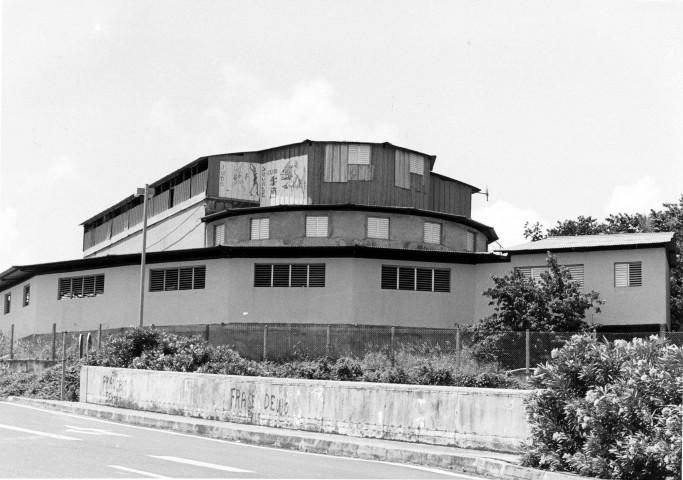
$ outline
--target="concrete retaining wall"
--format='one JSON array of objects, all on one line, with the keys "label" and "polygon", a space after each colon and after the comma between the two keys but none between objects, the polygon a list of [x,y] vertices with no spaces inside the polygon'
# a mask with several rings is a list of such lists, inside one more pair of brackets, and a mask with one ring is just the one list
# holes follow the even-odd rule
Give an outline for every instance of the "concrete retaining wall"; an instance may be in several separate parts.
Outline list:
[{"label": "concrete retaining wall", "polygon": [[511,452],[518,451],[519,443],[528,437],[528,426],[525,419],[523,401],[529,391],[424,386],[232,376],[93,367],[83,367],[81,371],[81,402],[174,414],[240,423],[411,442]]},{"label": "concrete retaining wall", "polygon": [[12,372],[21,373],[39,373],[59,363],[58,361],[44,360],[16,360],[2,359],[0,362],[0,367],[5,366]]}]

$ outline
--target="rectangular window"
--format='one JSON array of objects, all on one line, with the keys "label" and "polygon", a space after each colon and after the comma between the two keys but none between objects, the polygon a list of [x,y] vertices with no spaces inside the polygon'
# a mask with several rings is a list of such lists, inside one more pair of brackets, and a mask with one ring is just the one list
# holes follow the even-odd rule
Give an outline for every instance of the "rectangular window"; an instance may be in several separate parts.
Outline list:
[{"label": "rectangular window", "polygon": [[324,163],[324,182],[345,182],[357,180],[366,181],[371,181],[373,178],[373,172],[371,162],[371,146],[359,144],[326,144]]},{"label": "rectangular window", "polygon": [[[516,270],[522,273],[524,277],[533,279],[535,281],[541,281],[541,273],[548,271],[548,268],[543,266],[539,266],[537,267],[517,267]],[[563,265],[568,271],[574,281],[578,282],[582,288],[584,285],[584,265],[580,264],[576,265]]]},{"label": "rectangular window", "polygon": [[92,297],[104,294],[104,274],[74,277],[68,277],[60,278],[58,284],[58,299],[67,299]]},{"label": "rectangular window", "polygon": [[350,144],[348,147],[348,165],[370,165],[371,146],[369,145]]},{"label": "rectangular window", "polygon": [[410,189],[411,185],[410,172],[410,158],[408,153],[397,150],[395,152],[395,186],[401,188]]},{"label": "rectangular window", "polygon": [[450,269],[444,269],[398,266],[383,265],[381,271],[381,289],[418,291],[433,292],[441,292],[446,293],[450,292]]},{"label": "rectangular window", "polygon": [[442,226],[440,223],[426,222],[424,224],[424,242],[428,243],[441,244],[441,236]]},{"label": "rectangular window", "polygon": [[23,291],[23,305],[24,307],[29,305],[30,301],[30,285],[25,285]]},{"label": "rectangular window", "polygon": [[11,309],[11,293],[7,293],[4,297],[4,314],[9,314]]},{"label": "rectangular window", "polygon": [[205,289],[206,266],[195,266],[193,267],[186,267],[162,269],[151,269],[149,279],[149,292],[185,290]]},{"label": "rectangular window", "polygon": [[325,287],[325,264],[254,264],[254,287]]},{"label": "rectangular window", "polygon": [[261,218],[257,219],[251,219],[251,234],[250,238],[253,240],[260,239],[269,239],[269,218]]},{"label": "rectangular window", "polygon": [[474,232],[468,231],[467,234],[466,250],[469,252],[473,252],[475,251],[476,241],[476,235]]},{"label": "rectangular window", "polygon": [[633,287],[642,286],[642,262],[624,262],[622,263],[615,263],[614,265],[615,287]]},{"label": "rectangular window", "polygon": [[410,153],[409,156],[409,169],[410,173],[412,173],[420,175],[424,175],[424,157],[418,154]]},{"label": "rectangular window", "polygon": [[306,237],[328,237],[328,216],[306,216]]},{"label": "rectangular window", "polygon": [[367,226],[367,238],[388,239],[389,237],[389,218],[372,217],[368,217]]},{"label": "rectangular window", "polygon": [[225,224],[221,224],[219,225],[214,225],[213,232],[213,246],[216,246],[221,245],[224,243],[225,233]]}]

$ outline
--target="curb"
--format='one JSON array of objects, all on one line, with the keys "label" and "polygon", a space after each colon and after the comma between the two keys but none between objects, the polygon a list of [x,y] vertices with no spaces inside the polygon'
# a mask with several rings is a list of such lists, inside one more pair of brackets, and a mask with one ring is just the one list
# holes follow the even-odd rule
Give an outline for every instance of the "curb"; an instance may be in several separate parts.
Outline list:
[{"label": "curb", "polygon": [[8,397],[7,402],[86,416],[143,427],[160,429],[247,444],[279,448],[311,453],[324,454],[370,460],[409,464],[488,476],[494,478],[524,480],[578,480],[590,478],[572,474],[542,471],[513,464],[515,456],[507,455],[509,461],[490,458],[496,454],[491,452],[471,451],[426,445],[298,431],[229,423],[216,421],[82,403],[66,402],[19,397]]}]

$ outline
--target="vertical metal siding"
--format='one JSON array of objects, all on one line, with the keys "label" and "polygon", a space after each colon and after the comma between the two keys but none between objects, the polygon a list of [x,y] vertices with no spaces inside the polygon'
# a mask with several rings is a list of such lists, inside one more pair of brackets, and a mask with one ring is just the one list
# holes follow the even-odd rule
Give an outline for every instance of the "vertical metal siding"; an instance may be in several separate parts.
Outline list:
[{"label": "vertical metal siding", "polygon": [[429,204],[428,209],[441,212],[462,215],[469,217],[471,216],[471,199],[472,191],[471,187],[465,185],[457,182],[448,181],[435,176],[431,176],[430,181]]},{"label": "vertical metal siding", "polygon": [[177,185],[173,189],[173,206],[177,205],[191,198],[191,187],[192,179],[188,179]]},{"label": "vertical metal siding", "polygon": [[194,196],[206,191],[207,187],[208,169],[207,169],[192,177],[191,182],[191,195]]}]

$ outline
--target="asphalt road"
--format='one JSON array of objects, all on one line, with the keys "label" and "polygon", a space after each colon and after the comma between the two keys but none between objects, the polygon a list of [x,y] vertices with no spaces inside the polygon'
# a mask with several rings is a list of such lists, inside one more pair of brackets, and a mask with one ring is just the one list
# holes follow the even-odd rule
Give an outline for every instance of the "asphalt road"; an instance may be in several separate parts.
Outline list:
[{"label": "asphalt road", "polygon": [[166,431],[139,427],[8,403],[0,402],[0,478],[245,478],[249,479],[270,478],[339,478],[396,479],[445,478],[476,479],[485,478],[433,469],[299,452],[247,445]]}]

